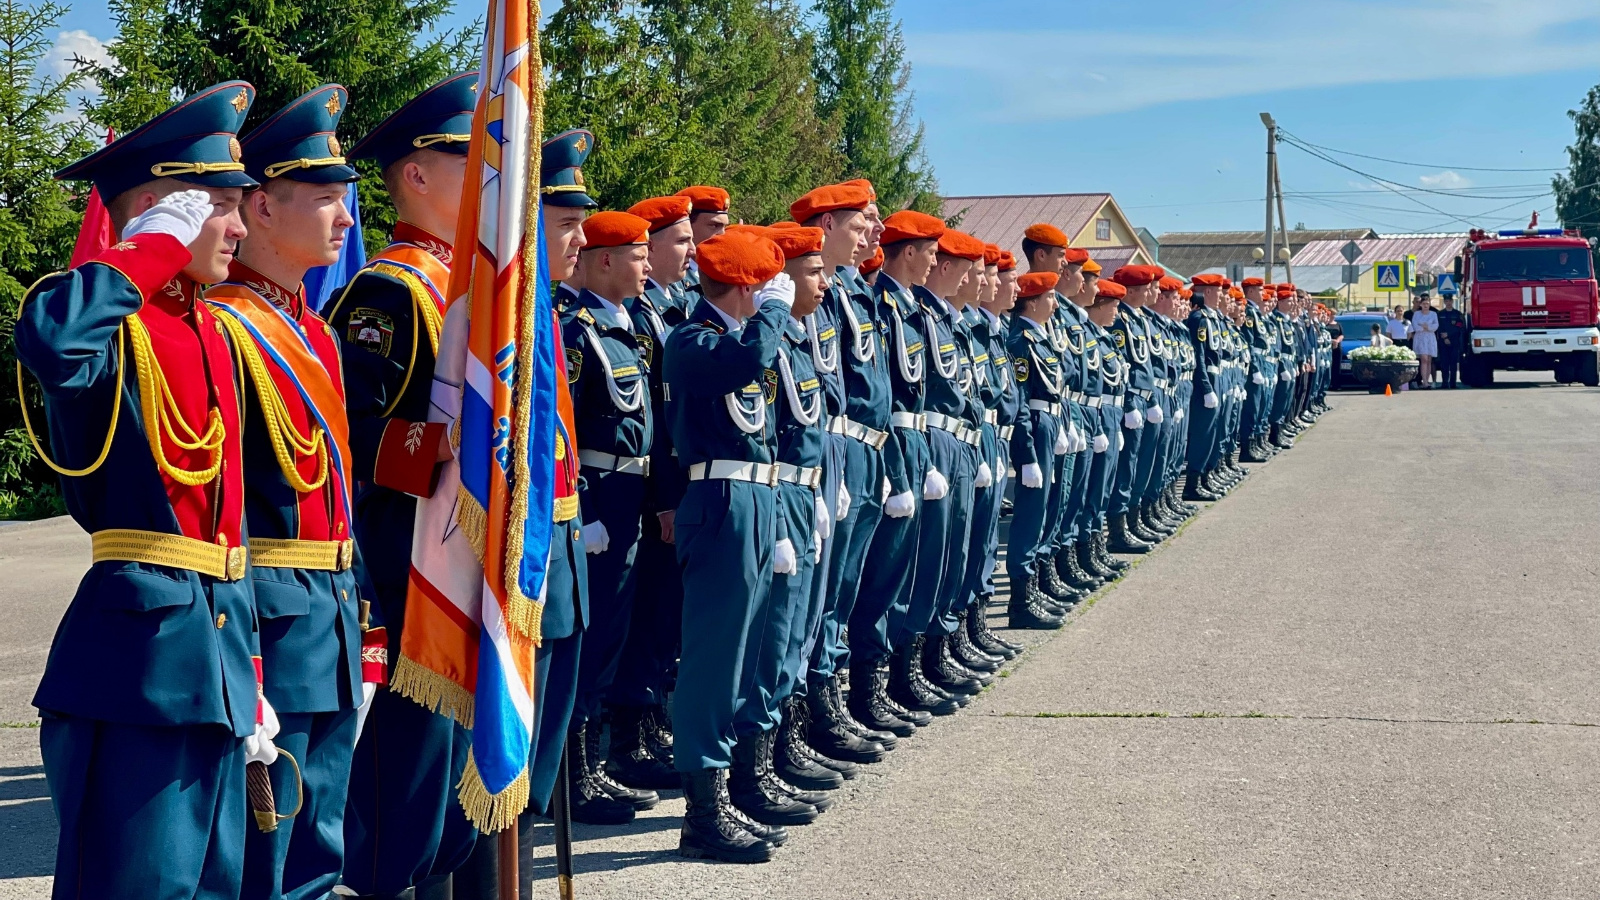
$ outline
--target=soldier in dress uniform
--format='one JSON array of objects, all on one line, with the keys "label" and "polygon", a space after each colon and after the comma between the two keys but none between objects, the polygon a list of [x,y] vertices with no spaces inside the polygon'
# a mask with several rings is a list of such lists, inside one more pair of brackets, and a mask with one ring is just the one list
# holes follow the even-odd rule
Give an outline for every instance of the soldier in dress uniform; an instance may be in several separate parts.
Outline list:
[{"label": "soldier in dress uniform", "polygon": [[234,900],[240,894],[247,825],[246,763],[274,763],[275,718],[261,699],[256,604],[248,562],[240,395],[224,325],[199,298],[199,286],[225,279],[237,244],[246,234],[239,210],[245,190],[254,187],[235,136],[255,95],[250,84],[234,80],[199,91],[119,140],[57,173],[57,178],[92,181],[105,201],[118,242],[70,271],[45,277],[26,291],[14,337],[18,360],[44,388],[49,451],[26,421],[35,449],[59,475],[68,511],[93,540],[94,561],[59,625],[33,705],[41,711],[40,749],[58,823],[54,897]]},{"label": "soldier in dress uniform", "polygon": [[1079,303],[1080,298],[1092,298],[1093,292],[1083,293],[1087,281],[1083,267],[1090,260],[1087,250],[1068,247],[1065,252],[1061,279],[1057,287],[1057,310],[1054,321],[1058,349],[1073,358],[1077,375],[1071,382],[1073,419],[1069,429],[1069,452],[1075,456],[1072,466],[1072,479],[1066,488],[1062,525],[1059,529],[1053,557],[1053,566],[1061,583],[1070,591],[1074,600],[1081,599],[1105,582],[1081,566],[1082,542],[1087,536],[1082,519],[1088,500],[1095,455],[1094,436],[1103,433],[1100,411],[1103,376],[1100,369],[1098,348],[1090,348],[1089,318]]},{"label": "soldier in dress uniform", "polygon": [[1077,556],[1079,567],[1086,576],[1104,583],[1115,579],[1127,565],[1111,557],[1106,549],[1106,505],[1114,480],[1121,426],[1121,385],[1124,375],[1122,358],[1116,353],[1111,335],[1096,319],[1096,304],[1115,311],[1115,299],[1101,296],[1101,266],[1090,258],[1081,264],[1083,286],[1069,299],[1085,313],[1084,364],[1091,376],[1085,387],[1092,392],[1085,397],[1090,426],[1090,450],[1089,473],[1079,514]]},{"label": "soldier in dress uniform", "polygon": [[307,303],[301,283],[307,270],[336,262],[352,218],[343,203],[348,184],[360,176],[345,160],[335,132],[349,98],[343,86],[325,85],[303,95],[267,119],[240,142],[247,173],[264,187],[245,196],[244,219],[251,236],[241,243],[226,278],[204,294],[232,339],[243,386],[244,428],[256,438],[245,444],[245,511],[249,529],[266,697],[282,724],[274,743],[297,761],[298,769],[276,765],[272,771],[275,796],[302,798],[299,815],[273,831],[247,830],[243,898],[322,898],[338,883],[343,865],[343,822],[352,753],[359,725],[357,712],[387,678],[387,633],[374,625],[370,589],[364,589],[352,535],[351,460],[338,336]]},{"label": "soldier in dress uniform", "polygon": [[1220,311],[1223,276],[1213,273],[1201,273],[1193,276],[1194,303],[1186,323],[1196,355],[1191,408],[1190,442],[1184,495],[1189,500],[1213,501],[1221,498],[1210,486],[1215,466],[1219,463],[1225,425],[1221,399],[1228,389],[1224,382],[1222,369],[1225,341],[1225,317]]},{"label": "soldier in dress uniform", "polygon": [[674,756],[688,805],[680,837],[680,853],[737,862],[764,862],[787,837],[781,825],[758,822],[730,802],[726,778],[736,740],[735,722],[759,647],[751,639],[757,615],[769,598],[775,568],[789,571],[795,566],[794,545],[776,511],[777,476],[771,403],[776,400],[776,356],[793,298],[793,281],[783,276],[784,254],[769,238],[747,232],[719,235],[696,245],[703,294],[686,322],[671,333],[665,352],[668,421],[689,483],[675,516],[675,542],[684,578],[683,647],[673,704]]},{"label": "soldier in dress uniform", "polygon": [[[696,246],[726,230],[729,224],[730,194],[726,189],[714,186],[695,185],[682,189],[677,195],[691,199],[690,225],[693,241]],[[689,298],[689,292],[699,284],[699,271],[695,261],[691,260],[684,277],[675,291],[675,295],[683,300],[682,312],[686,316],[696,300]]]},{"label": "soldier in dress uniform", "polygon": [[1147,553],[1158,537],[1144,529],[1140,521],[1139,502],[1154,451],[1154,433],[1146,434],[1147,410],[1155,403],[1156,377],[1151,351],[1151,325],[1142,307],[1155,295],[1157,276],[1144,266],[1123,266],[1114,273],[1112,279],[1126,290],[1111,330],[1116,349],[1123,354],[1127,367],[1122,434],[1123,440],[1117,468],[1111,513],[1111,549],[1123,553]]},{"label": "soldier in dress uniform", "polygon": [[[332,302],[326,317],[341,340],[355,492],[356,536],[365,558],[383,562],[368,570],[388,633],[390,658],[397,658],[403,626],[416,499],[432,495],[439,463],[454,455],[445,424],[428,421],[433,369],[441,330],[478,77],[470,71],[435,84],[387,118],[348,152],[348,159],[375,159],[399,217],[390,244],[364,267]],[[360,894],[394,898],[415,887],[418,898],[450,896],[450,874],[466,861],[478,837],[455,793],[470,751],[470,733],[458,723],[388,689],[377,691],[356,746],[345,823],[346,849],[345,884]]]},{"label": "soldier in dress uniform", "polygon": [[1279,379],[1274,389],[1272,420],[1269,442],[1280,450],[1292,448],[1292,429],[1288,420],[1293,392],[1293,386],[1301,364],[1298,342],[1291,312],[1293,304],[1294,290],[1292,285],[1278,284],[1275,289],[1278,306],[1271,316],[1278,339],[1277,367]]},{"label": "soldier in dress uniform", "polygon": [[1252,277],[1241,282],[1245,297],[1241,328],[1242,336],[1248,347],[1250,375],[1246,389],[1246,398],[1240,430],[1241,458],[1249,462],[1264,462],[1275,452],[1265,444],[1270,425],[1270,403],[1277,377],[1276,358],[1276,333],[1268,321],[1268,315],[1276,304],[1276,293],[1266,296],[1263,279]]}]

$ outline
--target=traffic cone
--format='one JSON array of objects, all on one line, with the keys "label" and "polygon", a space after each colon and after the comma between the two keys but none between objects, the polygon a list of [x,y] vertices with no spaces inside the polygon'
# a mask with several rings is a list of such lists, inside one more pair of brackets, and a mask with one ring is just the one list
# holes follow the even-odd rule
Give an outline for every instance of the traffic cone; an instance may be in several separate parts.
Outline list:
[{"label": "traffic cone", "polygon": [[1385,386],[1384,395],[1387,397],[1393,397],[1392,385],[1386,384]]}]

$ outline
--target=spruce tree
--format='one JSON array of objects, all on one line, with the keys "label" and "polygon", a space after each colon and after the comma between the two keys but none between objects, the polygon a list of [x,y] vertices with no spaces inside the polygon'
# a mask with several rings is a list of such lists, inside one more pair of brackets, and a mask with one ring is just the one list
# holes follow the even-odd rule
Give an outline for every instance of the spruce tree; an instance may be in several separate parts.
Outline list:
[{"label": "spruce tree", "polygon": [[[1567,148],[1570,168],[1566,174],[1556,176],[1552,186],[1557,198],[1556,209],[1561,222],[1568,227],[1579,227],[1588,235],[1600,234],[1600,85],[1589,90],[1580,108],[1567,112],[1574,123],[1576,133],[1574,143]],[[1596,263],[1600,266],[1600,253],[1595,253]]]}]

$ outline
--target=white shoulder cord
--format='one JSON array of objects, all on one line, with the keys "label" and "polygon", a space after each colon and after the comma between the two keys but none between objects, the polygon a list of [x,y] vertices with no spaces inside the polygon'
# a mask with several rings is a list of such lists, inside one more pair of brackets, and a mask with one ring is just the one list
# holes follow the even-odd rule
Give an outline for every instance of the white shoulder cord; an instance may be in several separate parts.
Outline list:
[{"label": "white shoulder cord", "polygon": [[839,369],[839,342],[836,328],[835,337],[829,344],[825,345],[821,342],[818,332],[815,311],[805,317],[805,328],[810,342],[812,359],[817,369],[824,374],[833,374]]},{"label": "white shoulder cord", "polygon": [[816,424],[821,416],[823,395],[820,390],[813,394],[809,410],[798,395],[798,387],[790,365],[787,352],[780,347],[778,355],[779,371],[791,411],[796,419],[802,425],[808,427]]},{"label": "white shoulder cord", "polygon": [[605,376],[607,387],[613,403],[620,411],[627,413],[637,412],[644,404],[647,379],[641,376],[630,389],[624,390],[619,387],[616,381],[610,359],[598,334],[590,324],[584,323],[584,331],[593,346]]}]

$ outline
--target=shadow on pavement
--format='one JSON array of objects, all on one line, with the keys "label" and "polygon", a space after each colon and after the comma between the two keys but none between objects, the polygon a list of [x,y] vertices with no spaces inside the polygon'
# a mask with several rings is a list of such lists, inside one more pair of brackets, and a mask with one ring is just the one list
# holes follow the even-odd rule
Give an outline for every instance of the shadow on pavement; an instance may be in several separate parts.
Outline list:
[{"label": "shadow on pavement", "polygon": [[46,876],[53,874],[56,828],[56,820],[41,777],[20,783],[27,786],[25,796],[43,799],[15,800],[24,794],[12,782],[0,783],[0,789],[6,790],[3,799],[12,802],[0,802],[0,879]]}]

